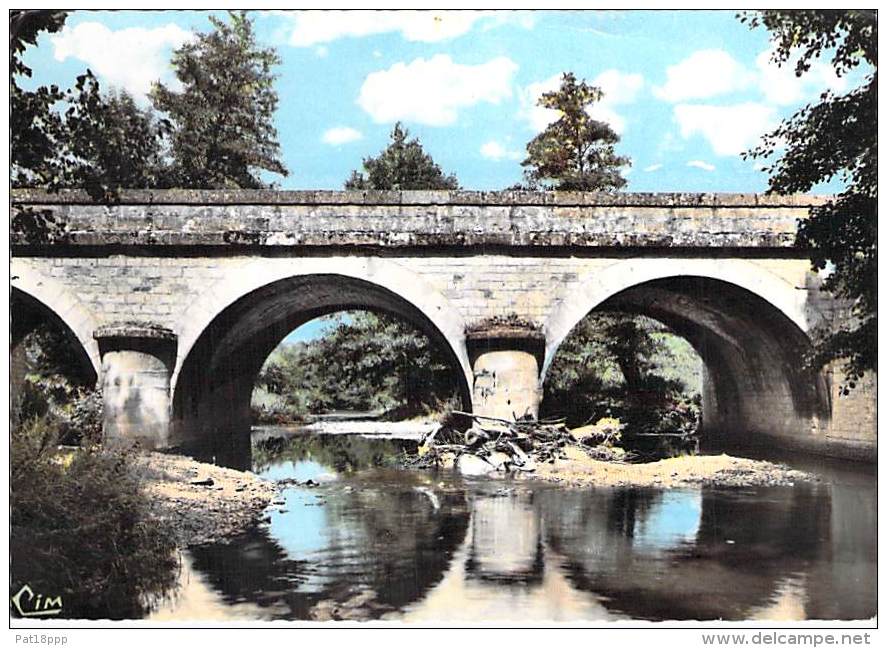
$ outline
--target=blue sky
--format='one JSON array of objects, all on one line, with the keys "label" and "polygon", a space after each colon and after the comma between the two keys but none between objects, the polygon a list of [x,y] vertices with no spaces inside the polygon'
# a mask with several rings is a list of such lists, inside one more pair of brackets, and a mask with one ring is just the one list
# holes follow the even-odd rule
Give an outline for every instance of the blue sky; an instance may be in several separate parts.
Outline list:
[{"label": "blue sky", "polygon": [[[280,100],[276,123],[289,176],[278,180],[282,188],[337,189],[365,155],[374,155],[385,146],[393,123],[401,119],[447,172],[455,172],[464,188],[495,190],[519,181],[525,144],[554,116],[534,105],[540,92],[556,87],[559,75],[567,70],[603,88],[605,96],[595,115],[610,122],[623,137],[616,150],[634,161],[628,176],[630,191],[763,191],[767,181],[757,162],[742,160],[739,153],[754,144],[760,135],[828,88],[843,90],[855,81],[835,78],[826,62],[817,63],[802,80],[769,62],[767,32],[747,29],[730,11],[428,12],[255,12],[257,36],[262,43],[276,47],[282,59],[277,84]],[[153,80],[173,81],[169,53],[195,32],[209,29],[206,12],[76,12],[71,14],[62,33],[44,36],[24,57],[35,73],[27,85],[54,83],[67,88],[85,67],[89,66],[105,85],[123,87],[143,98]]]}]

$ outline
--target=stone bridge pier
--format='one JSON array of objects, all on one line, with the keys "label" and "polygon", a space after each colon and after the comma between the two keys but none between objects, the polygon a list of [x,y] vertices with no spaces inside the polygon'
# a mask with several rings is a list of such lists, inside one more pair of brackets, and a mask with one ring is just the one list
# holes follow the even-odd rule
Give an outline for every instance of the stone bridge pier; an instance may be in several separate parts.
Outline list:
[{"label": "stone bridge pier", "polygon": [[98,342],[102,365],[101,391],[103,396],[104,416],[103,430],[105,441],[111,444],[135,444],[149,448],[170,448],[170,381],[176,354],[176,335],[165,327],[130,324],[104,325],[95,331],[94,336]]},{"label": "stone bridge pier", "polygon": [[542,396],[540,373],[544,359],[545,343],[543,333],[528,326],[495,324],[487,324],[467,332],[466,338],[473,375],[471,399],[474,414],[512,420],[527,415],[537,418]]},{"label": "stone bridge pier", "polygon": [[547,374],[564,340],[590,312],[613,311],[646,315],[663,323],[691,344],[704,363],[703,434],[743,446],[776,447],[874,461],[877,446],[875,373],[845,396],[839,364],[810,372],[803,363],[819,331],[835,330],[848,320],[849,306],[820,290],[822,279],[794,243],[797,225],[823,197],[737,194],[613,194],[506,192],[425,192],[125,191],[114,204],[98,204],[82,193],[14,190],[11,202],[11,219],[47,220],[12,229],[12,399],[23,373],[21,341],[41,321],[64,332],[87,378],[101,386],[105,401],[105,434],[109,442],[176,450],[232,466],[250,466],[251,392],[264,360],[291,330],[315,318],[344,310],[366,310],[391,314],[423,332],[453,368],[463,409],[505,419],[538,414]]}]

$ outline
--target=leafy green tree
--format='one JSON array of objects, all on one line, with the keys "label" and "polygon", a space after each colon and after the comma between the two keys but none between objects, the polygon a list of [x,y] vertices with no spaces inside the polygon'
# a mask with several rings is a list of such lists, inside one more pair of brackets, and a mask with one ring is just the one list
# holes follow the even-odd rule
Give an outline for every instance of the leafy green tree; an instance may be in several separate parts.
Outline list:
[{"label": "leafy green tree", "polygon": [[563,73],[560,89],[556,91],[544,93],[537,105],[559,112],[560,117],[527,144],[527,157],[521,164],[526,168],[525,175],[530,186],[573,191],[609,191],[621,189],[626,183],[620,172],[621,167],[630,164],[630,159],[615,154],[615,144],[619,142],[619,137],[609,125],[590,116],[589,110],[594,103],[601,100],[603,93],[600,89],[577,80],[571,72]]},{"label": "leafy green tree", "polygon": [[131,95],[125,92],[101,93],[98,81],[88,69],[85,74],[78,76],[75,89],[68,93],[68,107],[64,115],[65,140],[62,149],[65,162],[64,186],[85,188],[93,197],[112,196],[119,190],[126,188],[155,188],[167,185],[169,172],[165,157],[165,136],[168,124],[156,117],[152,111],[139,108]]},{"label": "leafy green tree", "polygon": [[806,192],[819,184],[836,178],[843,182],[845,189],[824,205],[810,209],[810,216],[799,225],[798,243],[809,250],[814,270],[831,269],[823,287],[850,303],[855,322],[823,334],[818,342],[814,362],[820,366],[832,360],[846,359],[847,387],[852,388],[865,371],[876,368],[877,355],[877,53],[877,20],[875,11],[855,10],[767,10],[738,16],[753,28],[762,26],[769,31],[776,46],[773,60],[782,66],[794,59],[794,74],[802,77],[817,58],[828,56],[835,73],[841,77],[861,67],[867,69],[861,84],[842,95],[826,90],[816,103],[806,105],[764,137],[760,145],[746,155],[756,158],[770,158],[784,146],[768,169],[770,191],[778,193]]},{"label": "leafy green tree", "polygon": [[363,160],[363,172],[354,171],[344,185],[346,189],[357,190],[375,189],[380,190],[436,190],[459,189],[458,180],[454,174],[445,175],[443,171],[425,151],[417,138],[409,139],[409,131],[398,122],[391,131],[391,143],[376,157],[368,157]]},{"label": "leafy green tree", "polygon": [[150,95],[155,108],[165,114],[171,123],[172,182],[174,186],[207,189],[240,188],[254,189],[267,186],[259,174],[266,171],[286,176],[287,172],[280,158],[280,147],[273,119],[279,98],[273,84],[276,76],[271,69],[281,61],[274,49],[260,47],[256,41],[252,22],[245,12],[230,12],[228,23],[210,16],[214,30],[199,35],[173,53],[172,64],[183,89],[178,92],[160,83],[156,83]]},{"label": "leafy green tree", "polygon": [[58,135],[61,125],[61,116],[52,110],[53,106],[64,98],[62,91],[55,85],[41,86],[34,90],[25,90],[18,85],[17,77],[32,77],[32,70],[24,64],[22,57],[27,47],[34,45],[40,33],[44,31],[51,33],[59,31],[63,27],[67,12],[36,10],[13,10],[9,12],[10,30],[10,160],[11,164],[10,179],[15,186],[30,185],[50,185],[56,180],[57,172],[54,162],[56,158]]},{"label": "leafy green tree", "polygon": [[121,188],[149,188],[163,185],[166,172],[164,164],[164,124],[149,111],[140,109],[128,93],[102,94],[98,81],[89,69],[78,77],[74,88],[63,91],[55,86],[43,86],[33,91],[25,91],[18,86],[17,79],[32,74],[21,58],[27,46],[35,44],[40,31],[57,32],[64,24],[65,12],[37,11],[15,11],[10,16],[12,64],[10,82],[11,104],[11,180],[14,186],[42,187],[51,190],[62,188],[85,188],[95,199],[107,198]]},{"label": "leafy green tree", "polygon": [[385,314],[358,311],[347,313],[347,317],[336,316],[335,323],[322,337],[306,343],[281,347],[272,354],[261,370],[256,384],[269,392],[285,398],[290,415],[341,409],[360,411],[381,410],[402,415],[412,415],[433,410],[455,395],[457,386],[454,370],[442,353],[431,344],[423,334],[393,317]]},{"label": "leafy green tree", "polygon": [[695,429],[699,413],[699,387],[701,383],[701,361],[689,345],[657,321],[641,316],[633,316],[615,312],[597,312],[585,317],[563,342],[552,364],[544,386],[543,415],[565,415],[570,425],[580,425],[607,416],[616,417],[629,426],[625,434],[665,431],[690,431]]}]

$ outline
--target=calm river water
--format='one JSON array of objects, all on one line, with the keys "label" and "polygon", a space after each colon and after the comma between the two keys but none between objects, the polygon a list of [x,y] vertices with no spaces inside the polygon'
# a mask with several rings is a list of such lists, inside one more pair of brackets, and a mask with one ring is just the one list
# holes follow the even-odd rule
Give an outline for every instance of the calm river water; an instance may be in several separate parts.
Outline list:
[{"label": "calm river water", "polygon": [[496,622],[719,619],[734,620],[860,619],[874,616],[876,608],[876,482],[873,468],[853,464],[793,463],[822,475],[821,483],[738,490],[703,488],[664,490],[626,489],[576,489],[504,479],[475,481],[448,474],[396,470],[390,467],[404,442],[305,434],[255,451],[254,470],[268,479],[310,480],[318,485],[287,486],[265,521],[231,543],[190,548],[185,557],[179,595],[152,614],[152,620],[279,620],[380,619],[407,622]]}]

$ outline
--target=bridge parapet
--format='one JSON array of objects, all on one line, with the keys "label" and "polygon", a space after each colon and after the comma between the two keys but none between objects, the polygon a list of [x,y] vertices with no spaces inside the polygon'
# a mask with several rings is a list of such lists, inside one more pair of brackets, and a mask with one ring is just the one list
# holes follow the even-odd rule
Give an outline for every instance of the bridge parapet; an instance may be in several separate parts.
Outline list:
[{"label": "bridge parapet", "polygon": [[[53,217],[59,231],[50,242],[53,246],[252,247],[370,247],[393,248],[435,246],[703,248],[793,248],[798,219],[806,218],[809,207],[822,204],[827,198],[811,196],[776,196],[753,194],[474,192],[406,191],[402,192],[306,191],[203,191],[178,190],[122,192],[114,204],[96,204],[80,191],[49,193],[30,190],[12,191],[12,218],[32,218],[35,212]],[[13,232],[12,249],[33,247],[33,242]]]}]

